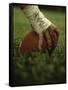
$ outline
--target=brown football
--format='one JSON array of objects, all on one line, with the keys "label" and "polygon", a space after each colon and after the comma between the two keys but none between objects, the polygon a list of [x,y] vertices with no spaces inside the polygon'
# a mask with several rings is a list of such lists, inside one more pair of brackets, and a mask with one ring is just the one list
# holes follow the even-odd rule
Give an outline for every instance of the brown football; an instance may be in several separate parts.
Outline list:
[{"label": "brown football", "polygon": [[36,33],[32,31],[33,32],[31,32],[24,38],[25,39],[21,41],[20,48],[21,51],[32,51],[34,49],[38,48],[38,39],[39,39],[37,34]]},{"label": "brown football", "polygon": [[[38,49],[38,45],[39,39],[38,34],[37,34],[33,31],[29,33],[24,39],[24,40],[21,41],[20,46],[21,47],[19,47],[21,51],[27,51],[25,52],[34,50]],[[45,37],[44,36],[43,41],[42,48],[48,48],[47,41]]]},{"label": "brown football", "polygon": [[[33,31],[32,31],[29,33],[28,34],[24,39],[24,40],[21,41],[19,49],[22,51],[26,51],[27,52],[38,49],[39,39],[39,37],[37,33]],[[43,38],[42,47],[41,45],[42,49],[44,49],[55,48],[57,44],[58,38],[58,32],[54,30],[53,30],[49,31],[49,32],[51,39],[51,43],[48,43],[49,39],[47,38],[48,36],[43,34]]]}]

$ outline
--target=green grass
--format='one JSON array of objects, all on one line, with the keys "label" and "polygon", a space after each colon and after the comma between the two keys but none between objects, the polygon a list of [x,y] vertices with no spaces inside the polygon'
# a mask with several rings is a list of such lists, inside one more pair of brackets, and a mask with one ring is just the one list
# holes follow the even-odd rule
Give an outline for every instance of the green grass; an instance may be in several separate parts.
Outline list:
[{"label": "green grass", "polygon": [[[14,49],[14,60],[13,58],[14,66],[13,74],[14,76],[14,84],[17,85],[22,85],[39,84],[45,84],[60,83],[64,83],[65,81],[65,13],[63,12],[55,11],[57,12],[53,11],[41,10],[47,18],[53,22],[55,24],[56,24],[59,29],[60,35],[59,39],[58,44],[54,52],[51,57],[49,57],[48,52],[45,50],[43,50],[35,52],[26,53],[18,51],[17,48],[18,43],[23,39],[24,39],[24,38],[31,30],[30,24],[28,20],[23,13],[19,8],[14,8],[14,40],[15,44]],[[17,39],[17,43],[16,41]]]},{"label": "green grass", "polygon": [[20,9],[18,9],[14,8],[14,39],[21,40],[23,38],[24,38],[25,35],[30,31],[31,31],[31,29],[30,24],[28,20]]}]

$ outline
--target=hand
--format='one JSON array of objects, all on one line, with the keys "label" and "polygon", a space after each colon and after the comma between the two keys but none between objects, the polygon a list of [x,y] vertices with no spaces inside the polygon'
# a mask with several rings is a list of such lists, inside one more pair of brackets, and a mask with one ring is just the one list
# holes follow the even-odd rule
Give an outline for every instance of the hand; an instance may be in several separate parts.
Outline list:
[{"label": "hand", "polygon": [[44,37],[42,45],[42,48],[47,48],[49,53],[50,53],[54,50],[57,45],[59,36],[59,32],[56,26],[52,25],[47,29],[47,30],[43,32]]},{"label": "hand", "polygon": [[[58,42],[59,32],[57,27],[53,24],[51,24],[51,25],[48,29],[43,31],[43,32],[39,34],[37,33],[39,38],[38,43],[38,49],[47,48],[48,49],[52,49],[56,47]],[[32,26],[33,31],[35,31],[33,27]]]}]

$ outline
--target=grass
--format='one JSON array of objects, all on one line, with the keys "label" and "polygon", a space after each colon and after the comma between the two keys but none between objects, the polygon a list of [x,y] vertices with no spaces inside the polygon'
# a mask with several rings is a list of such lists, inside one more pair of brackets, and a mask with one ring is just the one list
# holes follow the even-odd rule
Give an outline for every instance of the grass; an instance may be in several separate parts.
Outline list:
[{"label": "grass", "polygon": [[57,47],[51,57],[49,57],[48,52],[45,50],[43,50],[35,52],[26,53],[18,51],[17,48],[19,46],[17,46],[22,39],[24,39],[24,38],[31,30],[30,24],[28,20],[23,13],[19,8],[14,8],[14,44],[15,42],[14,47],[14,56],[13,63],[14,67],[13,72],[13,84],[16,85],[24,85],[41,84],[50,84],[61,83],[65,83],[66,78],[65,77],[65,14],[66,13],[57,11],[55,12],[56,11],[41,10],[48,19],[49,19],[58,26],[60,34],[60,35]]}]

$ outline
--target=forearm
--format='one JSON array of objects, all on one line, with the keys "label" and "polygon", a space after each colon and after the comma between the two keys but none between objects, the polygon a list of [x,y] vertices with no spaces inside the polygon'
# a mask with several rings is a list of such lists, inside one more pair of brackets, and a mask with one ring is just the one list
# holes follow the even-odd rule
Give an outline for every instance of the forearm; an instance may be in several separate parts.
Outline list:
[{"label": "forearm", "polygon": [[52,24],[42,13],[39,9],[38,6],[34,5],[26,5],[23,10],[23,11],[29,20],[31,24],[34,29],[33,30],[39,34],[43,32],[45,30]]}]

